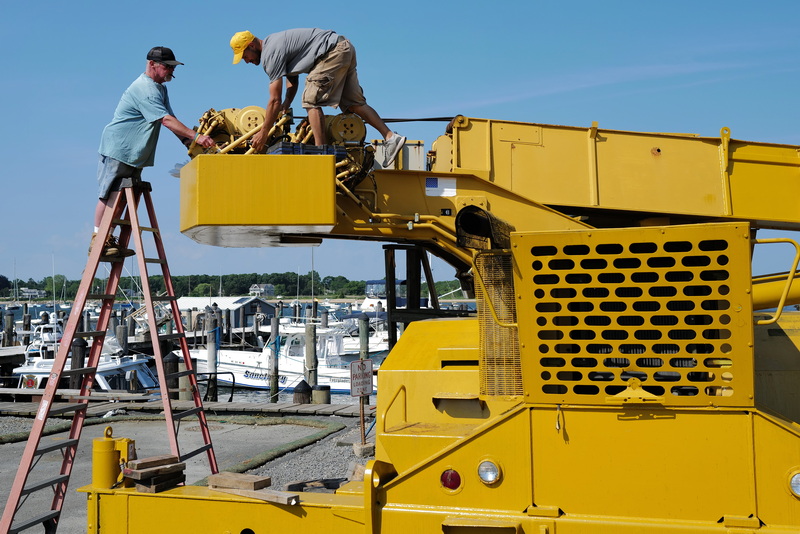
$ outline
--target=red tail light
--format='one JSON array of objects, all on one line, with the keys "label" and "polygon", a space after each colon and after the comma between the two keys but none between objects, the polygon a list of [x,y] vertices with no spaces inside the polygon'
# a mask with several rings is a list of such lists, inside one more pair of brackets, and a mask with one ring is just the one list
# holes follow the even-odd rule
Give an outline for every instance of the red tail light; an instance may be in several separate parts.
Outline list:
[{"label": "red tail light", "polygon": [[461,479],[460,474],[456,471],[452,469],[448,469],[442,473],[440,479],[442,486],[450,490],[455,490],[460,487],[461,483]]}]

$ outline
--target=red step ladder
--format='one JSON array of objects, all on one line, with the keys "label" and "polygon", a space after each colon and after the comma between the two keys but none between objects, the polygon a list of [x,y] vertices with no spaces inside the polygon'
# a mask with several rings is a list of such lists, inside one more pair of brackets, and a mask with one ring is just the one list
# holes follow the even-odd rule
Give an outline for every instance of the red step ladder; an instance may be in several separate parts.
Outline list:
[{"label": "red step ladder", "polygon": [[[190,354],[151,197],[151,185],[138,179],[125,179],[120,190],[111,193],[93,246],[48,380],[0,522],[0,534],[14,534],[42,524],[46,534],[56,532],[91,394],[94,380],[124,264],[124,256],[102,256],[104,245],[116,226],[120,227],[119,246],[124,249],[132,239],[141,277],[149,327],[170,445],[170,453],[184,460],[206,452],[211,474],[218,473],[218,468]],[[49,416],[73,414],[68,439],[53,445],[40,447],[40,441]],[[204,444],[196,450],[181,453],[178,441],[180,421],[188,417],[196,417],[199,421]],[[174,413],[167,382],[183,376],[188,378],[195,407],[179,413]],[[179,341],[186,369],[167,376],[163,359],[165,355],[161,341],[175,339]],[[93,339],[85,367],[65,371],[65,365],[70,355],[73,339],[82,337]],[[80,391],[75,403],[53,405],[62,379],[72,375],[82,376]],[[177,333],[159,336],[155,302],[169,302]],[[83,332],[79,330],[87,300],[102,300],[95,331]],[[151,292],[146,264],[157,264],[161,266],[166,289],[166,296],[154,296]],[[24,505],[29,495],[49,488],[54,492],[52,503],[49,510],[31,510]],[[101,262],[111,263],[105,294],[90,294],[97,270]],[[58,452],[63,456],[59,473],[41,473],[54,462],[39,462],[42,457]],[[158,257],[146,259],[143,238],[145,231],[153,236]],[[150,226],[141,226],[137,210],[142,198],[145,204]]]}]

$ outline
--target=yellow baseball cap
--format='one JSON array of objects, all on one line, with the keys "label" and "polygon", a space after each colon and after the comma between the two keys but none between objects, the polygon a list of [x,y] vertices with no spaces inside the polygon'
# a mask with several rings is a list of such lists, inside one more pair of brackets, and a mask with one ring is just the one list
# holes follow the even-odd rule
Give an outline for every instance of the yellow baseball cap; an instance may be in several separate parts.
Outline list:
[{"label": "yellow baseball cap", "polygon": [[237,32],[231,39],[230,45],[234,52],[233,64],[237,64],[241,61],[243,53],[247,47],[255,38],[251,32],[247,31]]}]

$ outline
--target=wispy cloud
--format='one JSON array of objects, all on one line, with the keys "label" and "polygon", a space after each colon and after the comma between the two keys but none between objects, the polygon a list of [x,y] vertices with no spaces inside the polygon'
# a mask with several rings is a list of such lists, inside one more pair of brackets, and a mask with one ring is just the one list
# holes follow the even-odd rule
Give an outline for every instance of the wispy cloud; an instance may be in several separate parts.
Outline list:
[{"label": "wispy cloud", "polygon": [[493,88],[489,94],[480,90],[481,98],[466,98],[447,101],[446,108],[438,106],[416,111],[431,114],[439,114],[458,109],[481,109],[499,105],[510,104],[545,97],[608,87],[624,85],[633,92],[662,91],[667,87],[672,88],[720,83],[739,79],[760,77],[768,73],[799,70],[781,64],[770,68],[760,64],[741,62],[713,62],[690,61],[677,63],[642,64],[588,69],[553,75],[539,73],[533,78],[515,81]]}]

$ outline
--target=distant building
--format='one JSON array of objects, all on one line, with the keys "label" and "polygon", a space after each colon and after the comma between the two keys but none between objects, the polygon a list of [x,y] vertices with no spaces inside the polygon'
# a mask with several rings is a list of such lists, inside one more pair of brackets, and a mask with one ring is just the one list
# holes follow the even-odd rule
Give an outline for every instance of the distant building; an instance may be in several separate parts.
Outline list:
[{"label": "distant building", "polygon": [[249,295],[252,296],[265,297],[270,298],[275,296],[274,284],[252,284],[249,289]]},{"label": "distant building", "polygon": [[23,287],[19,289],[19,294],[22,299],[36,299],[45,298],[47,294],[45,290],[27,288]]}]

